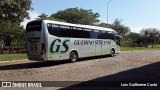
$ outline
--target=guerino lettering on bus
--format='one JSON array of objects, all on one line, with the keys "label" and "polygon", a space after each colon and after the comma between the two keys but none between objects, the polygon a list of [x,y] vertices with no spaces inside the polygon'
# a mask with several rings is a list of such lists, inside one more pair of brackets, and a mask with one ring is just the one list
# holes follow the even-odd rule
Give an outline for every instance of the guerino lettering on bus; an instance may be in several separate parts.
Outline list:
[{"label": "guerino lettering on bus", "polygon": [[102,45],[111,44],[111,41],[101,40],[75,40],[74,43],[74,45]]},{"label": "guerino lettering on bus", "polygon": [[[67,43],[71,41],[69,40],[65,40],[63,41],[59,39],[55,39],[51,44],[50,51],[51,52],[53,53],[58,52],[64,53],[68,51],[69,47]],[[101,40],[75,40],[74,43],[74,45],[102,45],[111,44],[111,41]],[[60,48],[63,46],[64,49],[65,47],[65,50],[61,50],[60,52]]]}]

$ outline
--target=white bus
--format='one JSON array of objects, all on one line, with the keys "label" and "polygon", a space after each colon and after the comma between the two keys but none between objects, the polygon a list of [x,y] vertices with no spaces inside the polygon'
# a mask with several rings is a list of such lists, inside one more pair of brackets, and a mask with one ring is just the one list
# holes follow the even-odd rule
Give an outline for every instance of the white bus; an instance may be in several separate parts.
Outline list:
[{"label": "white bus", "polygon": [[36,20],[29,22],[26,27],[26,32],[25,37],[26,35],[27,51],[27,55],[29,60],[39,60],[43,61],[48,60],[68,60],[68,59],[72,62],[76,62],[78,58],[91,57],[93,56],[108,55],[114,56],[115,53],[119,53],[120,51],[120,37],[116,31],[108,28],[98,27],[97,26],[83,25],[67,23],[55,21],[45,20]]}]

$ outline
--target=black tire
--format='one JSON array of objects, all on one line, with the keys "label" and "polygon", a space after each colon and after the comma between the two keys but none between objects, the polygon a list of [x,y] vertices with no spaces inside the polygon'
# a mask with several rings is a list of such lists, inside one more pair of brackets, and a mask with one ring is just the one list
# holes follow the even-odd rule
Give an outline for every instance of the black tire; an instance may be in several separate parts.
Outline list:
[{"label": "black tire", "polygon": [[113,57],[115,56],[115,50],[113,49],[111,49],[111,53],[110,56]]},{"label": "black tire", "polygon": [[77,52],[71,52],[70,55],[70,61],[73,63],[77,61],[78,57],[78,56]]}]

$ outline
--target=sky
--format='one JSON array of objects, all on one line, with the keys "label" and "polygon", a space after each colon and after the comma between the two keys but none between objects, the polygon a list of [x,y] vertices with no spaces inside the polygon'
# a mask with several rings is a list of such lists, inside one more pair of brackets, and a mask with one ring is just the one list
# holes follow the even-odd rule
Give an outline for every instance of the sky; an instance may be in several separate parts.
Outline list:
[{"label": "sky", "polygon": [[[118,19],[122,20],[122,24],[129,27],[130,28],[132,32],[136,32],[139,33],[141,29],[146,28],[155,28],[160,29],[160,0],[111,0],[110,4],[109,2],[108,13],[108,22],[111,23],[116,19]],[[36,18],[41,14],[44,13],[50,16],[51,14],[55,13],[60,10],[64,10],[68,8],[73,8],[77,7],[85,9],[93,9],[91,10],[95,13],[99,13],[101,17],[97,18],[102,22],[107,22],[107,2],[110,0],[32,0],[32,8],[34,9],[33,11],[29,11],[31,19],[29,20],[23,20],[25,21],[21,24],[25,26],[27,22],[28,22],[35,19]]]}]

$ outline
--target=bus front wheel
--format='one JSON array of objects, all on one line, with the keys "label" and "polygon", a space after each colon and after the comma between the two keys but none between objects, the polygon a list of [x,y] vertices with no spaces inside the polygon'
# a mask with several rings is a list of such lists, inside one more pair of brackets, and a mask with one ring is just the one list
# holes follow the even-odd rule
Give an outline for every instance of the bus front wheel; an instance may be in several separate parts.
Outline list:
[{"label": "bus front wheel", "polygon": [[111,49],[111,53],[110,56],[113,57],[115,56],[115,50],[113,49]]},{"label": "bus front wheel", "polygon": [[74,63],[75,62],[76,62],[78,58],[78,54],[75,52],[71,52],[70,55],[70,61]]}]

